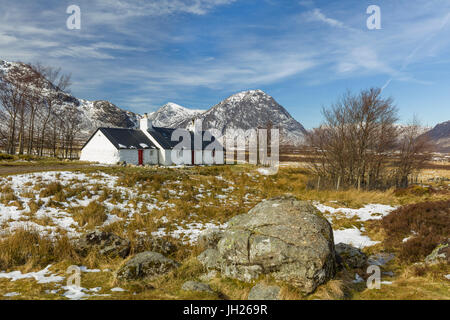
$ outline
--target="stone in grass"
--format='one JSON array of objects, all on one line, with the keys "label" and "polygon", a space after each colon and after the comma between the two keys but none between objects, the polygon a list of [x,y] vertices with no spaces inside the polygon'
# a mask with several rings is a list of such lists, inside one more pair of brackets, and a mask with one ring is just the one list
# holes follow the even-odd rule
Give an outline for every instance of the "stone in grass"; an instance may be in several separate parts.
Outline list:
[{"label": "stone in grass", "polygon": [[165,274],[179,266],[177,262],[165,257],[162,254],[154,252],[148,251],[147,252],[143,252],[136,255],[128,261],[118,270],[117,275],[117,279],[125,281],[129,281],[145,279],[153,279]]},{"label": "stone in grass", "polygon": [[444,263],[450,264],[450,238],[449,238],[438,245],[425,259],[425,263],[429,264],[433,264]]},{"label": "stone in grass", "polygon": [[256,284],[251,290],[248,296],[248,300],[280,300],[280,287],[276,286],[270,286],[262,284]]},{"label": "stone in grass", "polygon": [[393,253],[379,252],[381,253],[377,253],[368,257],[368,259],[367,263],[370,265],[374,265],[383,266],[389,263],[395,257]]},{"label": "stone in grass", "polygon": [[339,263],[349,268],[359,268],[364,267],[367,263],[367,256],[360,250],[348,244],[340,243],[335,246],[336,257],[338,262]]},{"label": "stone in grass", "polygon": [[160,253],[166,255],[173,253],[177,250],[177,246],[171,242],[167,240],[160,238],[154,238],[146,236],[147,237],[139,237],[136,241],[134,251],[136,253],[147,251],[151,251]]},{"label": "stone in grass", "polygon": [[110,257],[114,257],[118,256],[124,258],[129,254],[130,250],[130,242],[112,233],[105,232],[99,231],[94,231],[82,235],[80,239],[75,243],[75,250],[81,255],[85,256],[92,250],[98,250],[100,254]]},{"label": "stone in grass", "polygon": [[182,290],[186,291],[203,292],[210,293],[214,293],[214,292],[208,284],[203,283],[195,281],[186,281],[182,286]]},{"label": "stone in grass", "polygon": [[212,270],[200,276],[199,279],[206,282],[210,281],[218,275],[218,272],[216,270]]}]

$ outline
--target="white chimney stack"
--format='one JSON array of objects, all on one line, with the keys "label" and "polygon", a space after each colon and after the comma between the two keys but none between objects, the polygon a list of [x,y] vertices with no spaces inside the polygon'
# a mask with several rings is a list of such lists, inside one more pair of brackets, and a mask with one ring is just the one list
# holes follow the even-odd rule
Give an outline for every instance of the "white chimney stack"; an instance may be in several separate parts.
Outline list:
[{"label": "white chimney stack", "polygon": [[149,119],[147,114],[143,114],[145,115],[140,119],[140,127],[139,125],[140,130],[146,131],[152,128],[152,121]]}]

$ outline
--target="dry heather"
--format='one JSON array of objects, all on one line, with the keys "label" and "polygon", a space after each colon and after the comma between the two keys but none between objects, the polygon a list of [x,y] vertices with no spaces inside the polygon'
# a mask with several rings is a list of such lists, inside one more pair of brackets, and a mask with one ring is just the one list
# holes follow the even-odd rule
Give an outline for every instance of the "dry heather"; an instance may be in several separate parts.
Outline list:
[{"label": "dry heather", "polygon": [[[347,190],[341,191],[306,189],[309,172],[302,168],[282,167],[276,175],[266,176],[259,173],[256,167],[244,165],[176,168],[92,167],[77,171],[73,176],[63,174],[54,176],[54,181],[47,181],[38,175],[15,191],[10,176],[0,181],[1,196],[0,203],[8,209],[23,207],[23,214],[17,222],[30,222],[54,235],[50,237],[43,232],[20,229],[2,235],[0,241],[0,271],[37,271],[50,264],[52,273],[64,276],[67,267],[73,264],[96,268],[102,272],[83,273],[82,283],[85,288],[102,288],[93,299],[246,299],[252,285],[235,280],[213,277],[209,283],[219,294],[202,294],[185,292],[179,289],[185,280],[198,280],[205,271],[195,258],[201,250],[189,239],[208,224],[220,226],[234,216],[245,213],[263,199],[281,195],[290,194],[304,200],[315,200],[332,207],[359,208],[369,203],[396,205],[411,204],[376,222],[364,221],[337,213],[330,218],[334,229],[365,228],[365,234],[381,243],[364,249],[367,253],[389,250],[397,251],[399,259],[382,271],[394,271],[399,282],[375,292],[369,292],[353,281],[356,274],[339,274],[338,278],[321,287],[311,296],[305,297],[287,284],[281,284],[283,299],[363,299],[380,298],[380,293],[390,297],[409,297],[414,285],[421,281],[429,284],[420,298],[449,297],[448,288],[442,282],[443,269],[409,270],[409,262],[422,258],[442,236],[449,233],[448,190],[445,186],[412,188],[406,190],[368,191]],[[161,236],[175,244],[178,250],[169,256],[182,264],[180,268],[155,281],[127,284],[118,284],[114,279],[114,271],[123,263],[122,259],[107,259],[94,252],[85,257],[78,257],[69,239],[92,229],[107,230],[131,241],[131,253],[136,251],[139,237]],[[56,290],[54,285],[39,285],[29,279],[14,281],[0,278],[0,294],[14,291],[21,292],[20,298],[38,298],[61,299],[61,294],[46,294],[45,290]],[[67,231],[58,224],[60,217],[75,220]],[[7,231],[11,220],[0,222],[0,230]],[[402,239],[411,236],[413,230],[417,232],[419,241],[414,238],[404,243]],[[120,285],[126,292],[111,292],[110,289]],[[270,284],[275,282],[271,279],[259,279]]]},{"label": "dry heather", "polygon": [[389,249],[398,251],[399,257],[402,261],[410,263],[419,261],[427,255],[442,241],[448,238],[450,234],[450,200],[445,201],[425,202],[409,205],[399,208],[382,219],[382,226],[387,236],[385,240],[385,246]]},{"label": "dry heather", "polygon": [[7,270],[16,267],[21,266],[28,270],[35,268],[41,268],[53,263],[67,259],[74,262],[79,261],[70,241],[67,237],[63,236],[53,239],[48,238],[41,235],[37,232],[23,229],[20,229],[0,240],[0,270]]}]

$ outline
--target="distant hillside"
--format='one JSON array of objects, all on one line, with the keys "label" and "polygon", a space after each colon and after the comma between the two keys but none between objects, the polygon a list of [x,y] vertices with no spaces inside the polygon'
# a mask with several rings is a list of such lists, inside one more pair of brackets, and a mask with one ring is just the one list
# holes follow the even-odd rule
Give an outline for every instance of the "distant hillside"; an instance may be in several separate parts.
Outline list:
[{"label": "distant hillside", "polygon": [[436,151],[444,153],[450,153],[450,121],[446,121],[437,125],[432,129],[425,133],[436,145],[437,146],[437,150]]}]

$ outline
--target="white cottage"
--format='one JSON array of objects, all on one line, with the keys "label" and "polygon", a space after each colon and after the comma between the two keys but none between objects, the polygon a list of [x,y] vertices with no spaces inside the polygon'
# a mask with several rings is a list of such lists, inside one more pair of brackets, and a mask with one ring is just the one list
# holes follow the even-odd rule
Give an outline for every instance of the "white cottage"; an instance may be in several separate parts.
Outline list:
[{"label": "white cottage", "polygon": [[[186,130],[189,135],[191,140],[183,150],[174,151],[174,148],[184,139],[180,136],[179,140],[172,141],[173,132],[177,129],[157,127],[153,126],[151,121],[145,115],[140,121],[139,129],[105,128],[99,128],[84,145],[81,152],[80,160],[105,164],[115,164],[123,162],[136,165],[156,164],[165,165],[172,165],[175,161],[172,157],[175,151],[177,157],[183,158],[183,164],[224,164],[224,153],[222,145],[216,141],[214,137],[208,141],[202,141],[198,146],[194,142],[194,133]],[[200,131],[202,139],[205,133]]]}]

